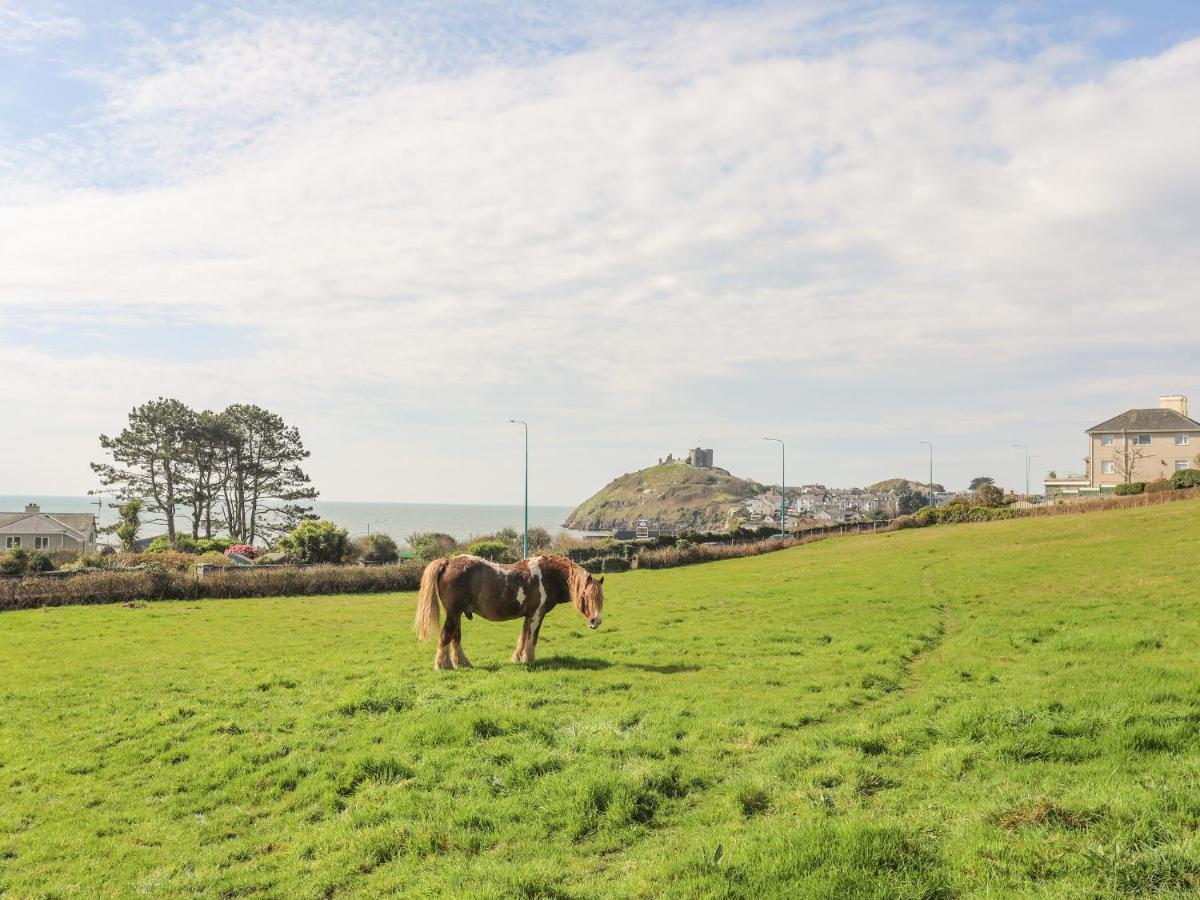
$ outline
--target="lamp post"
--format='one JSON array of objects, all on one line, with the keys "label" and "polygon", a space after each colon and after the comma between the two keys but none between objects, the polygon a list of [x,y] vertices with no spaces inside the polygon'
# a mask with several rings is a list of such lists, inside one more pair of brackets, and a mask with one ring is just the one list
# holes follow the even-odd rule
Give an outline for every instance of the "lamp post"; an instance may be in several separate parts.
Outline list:
[{"label": "lamp post", "polygon": [[524,488],[524,520],[523,543],[523,558],[528,558],[529,554],[528,539],[528,533],[529,529],[528,522],[528,424],[523,420],[508,420],[512,424],[522,424],[524,428],[525,440]]},{"label": "lamp post", "polygon": [[777,442],[781,445],[781,496],[780,519],[780,537],[786,537],[786,449],[784,441],[778,438],[766,437],[765,440]]},{"label": "lamp post", "polygon": [[1025,497],[1028,498],[1029,494],[1029,481],[1030,477],[1029,466],[1030,462],[1029,449],[1027,445],[1013,442],[1013,447],[1022,448],[1025,453]]},{"label": "lamp post", "polygon": [[921,441],[920,443],[929,447],[929,483],[928,487],[929,495],[929,505],[931,509],[935,506],[933,482],[933,444],[928,441]]}]

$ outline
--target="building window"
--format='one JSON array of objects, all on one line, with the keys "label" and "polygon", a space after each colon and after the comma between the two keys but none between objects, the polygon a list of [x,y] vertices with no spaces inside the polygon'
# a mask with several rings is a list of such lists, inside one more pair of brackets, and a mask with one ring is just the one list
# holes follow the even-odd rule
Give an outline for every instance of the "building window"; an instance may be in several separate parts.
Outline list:
[{"label": "building window", "polygon": [[10,536],[6,538],[6,548],[8,549],[21,548],[21,538],[18,536]]},{"label": "building window", "polygon": [[1175,435],[1175,446],[1185,446],[1189,444],[1189,434],[1185,433],[1180,433]]},{"label": "building window", "polygon": [[1100,435],[1101,445],[1107,447],[1113,446],[1115,441],[1115,435],[1109,434]]},{"label": "building window", "polygon": [[49,536],[44,537],[34,537],[34,550],[49,549]]},{"label": "building window", "polygon": [[1108,475],[1115,474],[1115,462],[1111,460],[1105,460],[1101,462],[1101,474]]},{"label": "building window", "polygon": [[1151,435],[1142,433],[1144,434],[1136,434],[1131,437],[1132,443],[1136,445],[1147,445],[1151,444]]},{"label": "building window", "polygon": [[1175,471],[1183,471],[1189,469],[1189,460],[1175,460]]}]

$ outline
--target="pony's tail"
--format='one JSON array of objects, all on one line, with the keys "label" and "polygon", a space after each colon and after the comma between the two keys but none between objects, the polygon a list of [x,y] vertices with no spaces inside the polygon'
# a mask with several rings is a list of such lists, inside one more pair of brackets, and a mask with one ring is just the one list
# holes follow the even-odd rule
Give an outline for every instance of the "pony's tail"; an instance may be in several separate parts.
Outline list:
[{"label": "pony's tail", "polygon": [[420,640],[428,640],[438,628],[440,623],[440,609],[441,601],[438,583],[442,572],[448,563],[447,558],[439,558],[428,564],[422,574],[414,624],[414,628]]}]

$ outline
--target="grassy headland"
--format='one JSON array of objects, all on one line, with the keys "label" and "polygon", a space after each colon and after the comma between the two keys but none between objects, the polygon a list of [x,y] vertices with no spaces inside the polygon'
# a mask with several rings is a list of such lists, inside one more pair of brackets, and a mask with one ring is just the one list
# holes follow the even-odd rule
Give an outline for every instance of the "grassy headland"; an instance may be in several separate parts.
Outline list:
[{"label": "grassy headland", "polygon": [[411,638],[412,595],[207,601],[51,609],[0,614],[0,892],[19,896],[207,893],[319,896],[347,892],[484,897],[1045,896],[1185,895],[1200,889],[1200,727],[1199,504],[1184,502],[1140,509],[901,532],[820,543],[750,559],[609,577],[605,627],[591,634],[571,609],[555,610],[543,630],[539,665],[530,671],[508,663],[518,624],[468,623],[464,642],[477,671],[433,673],[431,648]]},{"label": "grassy headland", "polygon": [[697,468],[678,461],[654,466],[618,477],[575,509],[565,524],[569,528],[584,530],[604,530],[616,528],[631,528],[640,517],[654,522],[679,524],[690,527],[725,527],[730,513],[738,509],[744,500],[763,492],[764,487],[758,483],[738,478],[720,469]]}]

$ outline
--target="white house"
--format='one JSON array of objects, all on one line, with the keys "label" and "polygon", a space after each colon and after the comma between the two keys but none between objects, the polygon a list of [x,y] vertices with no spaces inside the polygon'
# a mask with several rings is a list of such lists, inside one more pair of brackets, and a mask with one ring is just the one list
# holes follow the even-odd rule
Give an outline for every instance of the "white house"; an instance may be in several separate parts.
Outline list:
[{"label": "white house", "polygon": [[96,549],[96,517],[89,513],[42,513],[38,504],[26,505],[24,512],[0,512],[0,552],[20,548],[32,552],[65,549],[86,553]]}]

